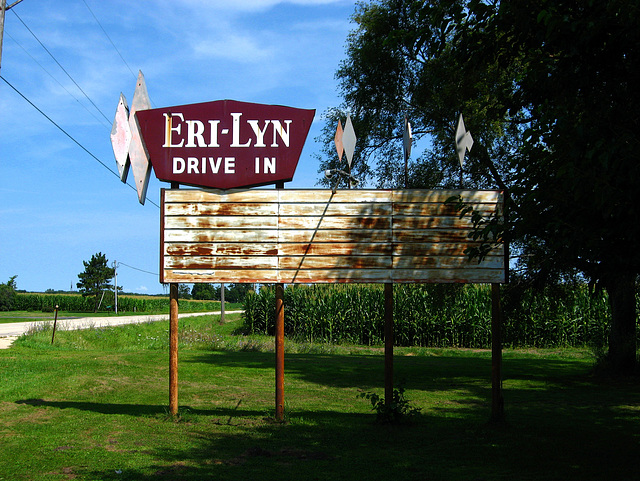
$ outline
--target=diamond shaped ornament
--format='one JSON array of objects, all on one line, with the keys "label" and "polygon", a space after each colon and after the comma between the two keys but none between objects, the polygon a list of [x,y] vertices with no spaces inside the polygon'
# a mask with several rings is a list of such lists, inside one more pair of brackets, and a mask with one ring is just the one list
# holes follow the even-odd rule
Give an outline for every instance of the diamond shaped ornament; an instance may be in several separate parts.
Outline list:
[{"label": "diamond shaped ornament", "polygon": [[465,151],[471,151],[474,142],[470,132],[467,131],[463,120],[462,114],[460,114],[456,132],[456,150],[458,154],[461,167],[463,166],[464,162]]},{"label": "diamond shaped ornament", "polygon": [[130,162],[134,177],[140,203],[144,205],[151,169],[151,165],[146,150],[142,141],[137,121],[135,114],[137,111],[149,109],[151,106],[143,74],[140,70],[130,111],[129,120],[129,125],[132,133],[132,137],[129,152]]},{"label": "diamond shaped ornament", "polygon": [[340,119],[339,119],[334,141],[339,159],[341,162],[344,151],[344,147],[342,139],[344,133]]},{"label": "diamond shaped ornament", "polygon": [[345,154],[346,154],[349,167],[351,167],[353,156],[355,150],[356,140],[357,140],[351,119],[349,115],[348,115],[342,139]]},{"label": "diamond shaped ornament", "polygon": [[411,154],[413,136],[412,135],[412,131],[411,124],[405,116],[404,126],[403,141],[403,147],[404,157],[405,161],[408,160]]},{"label": "diamond shaped ornament", "polygon": [[121,181],[126,183],[130,165],[129,158],[129,150],[132,138],[132,134],[129,122],[129,109],[126,98],[121,93],[112,128],[110,138]]}]

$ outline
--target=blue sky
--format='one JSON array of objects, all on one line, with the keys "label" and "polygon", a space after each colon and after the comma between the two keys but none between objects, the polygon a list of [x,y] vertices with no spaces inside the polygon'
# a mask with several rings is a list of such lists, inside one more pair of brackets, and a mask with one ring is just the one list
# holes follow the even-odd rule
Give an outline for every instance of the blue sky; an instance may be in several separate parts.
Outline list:
[{"label": "blue sky", "polygon": [[[313,155],[321,146],[314,141],[323,125],[322,112],[340,104],[334,74],[342,58],[356,0],[154,0],[133,2],[121,0],[25,0],[6,13],[1,75],[113,172],[117,172],[109,137],[120,91],[131,104],[138,69],[144,73],[153,108],[226,99],[316,109],[316,117],[302,153],[294,181],[286,187],[314,188],[318,179],[317,162]],[[117,282],[127,292],[156,294],[166,292],[159,279],[159,191],[165,185],[152,176],[145,206],[139,204],[136,192],[70,139],[4,82],[0,84],[0,283],[17,274],[17,288],[34,291],[74,289],[84,261],[99,251],[120,263]],[[31,30],[47,50],[40,45],[24,24]]]}]

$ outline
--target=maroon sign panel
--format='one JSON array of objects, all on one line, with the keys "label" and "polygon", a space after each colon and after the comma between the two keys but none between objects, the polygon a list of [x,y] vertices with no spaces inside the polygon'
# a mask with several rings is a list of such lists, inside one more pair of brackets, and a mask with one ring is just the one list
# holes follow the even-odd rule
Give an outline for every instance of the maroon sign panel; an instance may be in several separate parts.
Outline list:
[{"label": "maroon sign panel", "polygon": [[158,180],[208,188],[227,189],[263,185],[292,180],[299,158],[313,119],[315,111],[282,106],[257,104],[228,100],[137,111],[136,116],[144,144]]}]

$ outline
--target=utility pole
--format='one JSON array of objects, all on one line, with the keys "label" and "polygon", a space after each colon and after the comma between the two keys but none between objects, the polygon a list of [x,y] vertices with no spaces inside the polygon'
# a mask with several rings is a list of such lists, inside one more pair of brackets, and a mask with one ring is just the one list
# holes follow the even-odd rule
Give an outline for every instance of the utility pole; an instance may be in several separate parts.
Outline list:
[{"label": "utility pole", "polygon": [[117,271],[117,261],[114,260],[114,287],[115,307],[115,313],[117,316],[118,312],[118,298]]},{"label": "utility pole", "polygon": [[6,4],[6,0],[0,0],[0,70],[1,68],[3,41],[5,13],[5,12],[9,10],[14,6],[23,1],[24,0],[18,0],[13,3],[7,7]]},{"label": "utility pole", "polygon": [[4,27],[4,23],[6,7],[6,0],[0,0],[0,67],[1,69],[2,51],[3,41]]}]

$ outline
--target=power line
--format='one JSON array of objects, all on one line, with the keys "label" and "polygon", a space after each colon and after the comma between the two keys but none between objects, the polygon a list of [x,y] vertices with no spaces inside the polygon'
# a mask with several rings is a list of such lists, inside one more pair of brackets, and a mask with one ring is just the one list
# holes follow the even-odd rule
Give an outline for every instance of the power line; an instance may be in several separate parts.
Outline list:
[{"label": "power line", "polygon": [[83,94],[87,99],[94,107],[105,119],[110,125],[112,123],[107,117],[89,97],[83,89],[79,85],[71,76],[68,72],[60,63],[55,57],[47,48],[14,10],[12,10],[15,15],[18,19],[31,34],[42,47],[51,57],[55,62]]},{"label": "power line", "polygon": [[[94,13],[85,0],[83,2],[104,34],[107,38],[114,49],[134,78],[137,80],[137,75],[131,68],[119,50],[106,31]],[[155,104],[151,98],[149,98],[150,101],[153,107]]]},{"label": "power line", "polygon": [[135,270],[152,275],[157,276],[159,276],[159,274],[134,267],[120,261],[117,261],[117,265],[122,265],[132,269]]},{"label": "power line", "polygon": [[[94,112],[90,111],[85,104],[84,104],[73,94],[57,79],[35,58],[12,36],[7,32],[5,32],[7,36],[19,46],[29,57],[63,89],[83,108],[96,120],[104,125],[104,121],[100,119],[96,116]],[[107,127],[110,131],[111,126],[107,124]]]},{"label": "power line", "polygon": [[101,24],[96,16],[85,0],[83,2],[93,17],[96,22],[100,27],[103,32],[123,62],[131,73],[134,78],[137,79],[137,77],[124,58],[112,40],[104,28]]},{"label": "power line", "polygon": [[[78,146],[120,180],[119,174],[113,170],[85,147],[69,133],[46,114],[6,79],[0,75],[0,78],[19,95],[50,122]],[[150,200],[148,201],[159,209],[160,207],[154,202]],[[137,192],[135,187],[127,183],[126,185]]]}]

